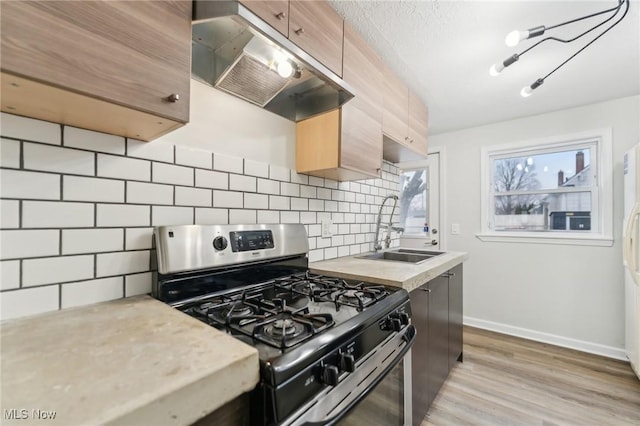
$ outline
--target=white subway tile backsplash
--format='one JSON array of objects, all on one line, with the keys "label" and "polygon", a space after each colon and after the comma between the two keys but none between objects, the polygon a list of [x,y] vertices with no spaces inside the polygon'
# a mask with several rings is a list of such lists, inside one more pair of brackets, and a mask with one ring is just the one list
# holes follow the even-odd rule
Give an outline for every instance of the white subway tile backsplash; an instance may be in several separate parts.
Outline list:
[{"label": "white subway tile backsplash", "polygon": [[280,212],[280,217],[281,223],[285,224],[286,223],[300,223],[300,214],[299,212],[291,211],[284,211]]},{"label": "white subway tile backsplash", "polygon": [[316,223],[316,213],[314,212],[301,212],[300,215],[300,223],[305,224],[312,224]]},{"label": "white subway tile backsplash", "polygon": [[212,190],[196,188],[175,186],[175,204],[185,206],[211,207],[212,203]]},{"label": "white subway tile backsplash", "polygon": [[131,182],[127,182],[126,196],[127,203],[138,204],[155,204],[172,205],[174,201],[174,187],[170,185],[139,182],[129,181]]},{"label": "white subway tile backsplash", "polygon": [[308,256],[308,261],[311,262],[322,261],[324,258],[324,251],[321,249],[317,249],[315,250],[310,250]]},{"label": "white subway tile backsplash", "polygon": [[191,207],[181,207],[159,206],[152,206],[152,226],[183,225],[190,225],[194,224],[194,209]]},{"label": "white subway tile backsplash", "polygon": [[269,224],[280,223],[280,212],[276,211],[268,210],[259,210],[257,213],[257,223],[264,224]]},{"label": "white subway tile backsplash", "polygon": [[300,187],[300,195],[301,197],[310,198],[316,198],[317,196],[317,188],[312,186],[302,185]]},{"label": "white subway tile backsplash", "polygon": [[123,203],[125,199],[125,186],[124,181],[118,181],[120,180],[71,176],[63,176],[63,199],[73,201],[84,201],[107,202]]},{"label": "white subway tile backsplash", "polygon": [[57,310],[59,306],[59,286],[54,285],[35,288],[31,288],[8,291],[0,293],[0,319],[4,320],[47,312]]},{"label": "white subway tile backsplash", "polygon": [[195,186],[216,189],[223,189],[225,190],[229,188],[229,174],[220,172],[201,170],[196,168],[195,173]]},{"label": "white subway tile backsplash", "polygon": [[271,195],[270,197],[269,195],[269,208],[273,210],[289,210],[290,208],[290,198],[286,197],[279,196],[275,196]]},{"label": "white subway tile backsplash", "polygon": [[0,200],[0,228],[7,229],[14,228],[18,228],[20,224],[20,215],[19,200]]},{"label": "white subway tile backsplash", "polygon": [[275,180],[288,182],[290,179],[290,169],[281,166],[275,165],[271,164],[273,165],[270,165],[270,173],[269,175],[270,179]]},{"label": "white subway tile backsplash", "polygon": [[151,163],[148,161],[103,154],[97,154],[97,175],[101,177],[108,177],[122,179],[145,181],[150,181],[151,175]]},{"label": "white subway tile backsplash", "polygon": [[132,139],[127,139],[127,156],[171,163],[174,163],[174,147],[170,144],[156,141],[151,143]]},{"label": "white subway tile backsplash", "polygon": [[0,232],[0,259],[12,259],[47,256],[59,255],[59,240],[60,230],[6,230]]},{"label": "white subway tile backsplash", "polygon": [[143,273],[125,276],[125,297],[129,297],[137,295],[147,294],[151,292],[152,279],[152,275],[149,271],[145,273]]},{"label": "white subway tile backsplash", "polygon": [[112,154],[125,155],[125,138],[123,137],[77,128],[65,126],[63,130],[64,139],[63,143],[65,147],[71,147]]},{"label": "white subway tile backsplash", "polygon": [[309,210],[316,211],[324,211],[324,200],[310,199],[309,202]]},{"label": "white subway tile backsplash", "polygon": [[354,182],[350,182],[350,189],[351,191],[356,193],[360,193],[360,183]]},{"label": "white subway tile backsplash", "polygon": [[365,195],[363,194],[356,194],[355,202],[357,203],[361,203],[361,204],[365,202]]},{"label": "white subway tile backsplash", "polygon": [[125,250],[135,250],[148,249],[152,248],[152,244],[153,228],[127,228],[125,231]]},{"label": "white subway tile backsplash", "polygon": [[241,175],[231,174],[229,177],[229,188],[230,190],[250,192],[256,192],[257,183],[255,177]]},{"label": "white subway tile backsplash", "polygon": [[150,266],[150,251],[145,250],[143,251],[131,251],[112,253],[98,254],[96,257],[96,276],[99,277],[111,276],[148,271]]},{"label": "white subway tile backsplash", "polygon": [[[352,234],[348,234],[344,236],[344,244],[349,245],[355,244],[355,235]],[[350,225],[343,225],[348,227]],[[348,233],[348,230],[347,231]]]},{"label": "white subway tile backsplash", "polygon": [[189,167],[179,166],[155,162],[152,162],[152,182],[171,184],[175,185],[194,186],[194,169]]},{"label": "white subway tile backsplash", "polygon": [[308,210],[309,208],[309,200],[305,198],[291,198],[291,209],[294,210]]},{"label": "white subway tile backsplash", "polygon": [[292,183],[303,184],[308,184],[309,180],[309,176],[301,174],[298,174],[295,170],[291,170],[291,174],[290,179]]},{"label": "white subway tile backsplash", "polygon": [[216,207],[239,208],[243,207],[243,192],[219,191],[213,191],[213,206]]},{"label": "white subway tile backsplash", "polygon": [[345,199],[345,195],[344,191],[338,190],[332,190],[331,194],[332,200],[339,201],[344,201]]},{"label": "white subway tile backsplash", "polygon": [[0,132],[2,136],[23,140],[36,141],[49,144],[57,145],[61,145],[61,128],[60,124],[53,123],[5,113],[2,112],[0,118],[1,127]]},{"label": "white subway tile backsplash", "polygon": [[268,209],[269,203],[268,196],[264,194],[256,194],[244,193],[244,207],[252,209]]},{"label": "white subway tile backsplash", "polygon": [[85,175],[95,175],[95,153],[88,152],[75,149],[59,147],[33,143],[23,143],[23,154],[24,168],[33,170]]},{"label": "white subway tile backsplash", "polygon": [[317,197],[320,199],[327,200],[331,200],[331,190],[326,188],[318,188],[317,191]]},{"label": "white subway tile backsplash", "polygon": [[325,210],[331,212],[337,212],[338,210],[338,203],[335,201],[327,201],[329,200],[325,201]]},{"label": "white subway tile backsplash", "polygon": [[266,163],[245,159],[244,164],[244,174],[246,175],[258,177],[263,178],[269,178],[269,165]]},{"label": "white subway tile backsplash", "polygon": [[344,195],[344,201],[347,202],[355,202],[355,193],[351,192],[345,192]]},{"label": "white subway tile backsplash", "polygon": [[100,229],[95,228],[91,229],[66,229],[62,230],[62,255],[72,254],[91,253],[115,251],[123,250],[123,229]]},{"label": "white subway tile backsplash", "polygon": [[340,246],[342,247],[338,247],[338,251],[337,256],[340,257],[349,256],[350,252],[350,250],[348,246]]},{"label": "white subway tile backsplash", "polygon": [[94,255],[84,255],[82,256],[68,256],[33,259],[27,259],[23,261],[23,271],[22,282],[23,286],[32,286],[82,280],[86,279],[93,278],[94,268]]},{"label": "white subway tile backsplash", "polygon": [[244,169],[243,164],[243,160],[242,158],[215,153],[213,159],[214,170],[242,174]]},{"label": "white subway tile backsplash", "polygon": [[229,213],[227,209],[205,208],[195,208],[195,224],[210,224],[214,225],[219,224],[229,224]]},{"label": "white subway tile backsplash", "polygon": [[335,235],[331,237],[331,245],[334,246],[340,246],[345,244],[343,235]]},{"label": "white subway tile backsplash", "polygon": [[350,230],[350,225],[348,224],[338,224],[338,234],[348,234]]},{"label": "white subway tile backsplash", "polygon": [[319,224],[310,224],[308,227],[308,236],[311,237],[316,237],[321,235],[321,225]]},{"label": "white subway tile backsplash", "polygon": [[281,195],[296,197],[300,197],[300,186],[299,184],[295,184],[283,182],[281,182],[281,190],[280,188]]},{"label": "white subway tile backsplash", "polygon": [[361,249],[359,244],[349,245],[349,251],[350,255],[356,255],[361,253]]},{"label": "white subway tile backsplash", "polygon": [[34,199],[50,199],[55,200],[60,199],[60,187],[61,177],[55,174],[3,169],[0,172],[0,193],[2,197],[7,198]]},{"label": "white subway tile backsplash", "polygon": [[97,212],[97,221],[96,226],[101,227],[122,227],[149,226],[151,215],[150,206],[125,205],[105,204],[99,204],[96,206]]},{"label": "white subway tile backsplash", "polygon": [[260,193],[267,194],[280,195],[280,187],[279,182],[265,179],[257,179],[257,191]]},{"label": "white subway tile backsplash", "polygon": [[7,290],[20,287],[20,260],[12,260],[10,261],[0,261],[0,290]]},{"label": "white subway tile backsplash", "polygon": [[317,177],[313,176],[309,176],[309,185],[321,187],[325,186],[324,185],[324,178]]},{"label": "white subway tile backsplash", "polygon": [[338,188],[337,181],[331,180],[326,178],[324,184],[325,188],[336,189]]},{"label": "white subway tile backsplash", "polygon": [[324,258],[325,260],[328,259],[336,258],[338,254],[337,253],[337,248],[335,247],[331,247],[329,248],[325,248],[324,251]]},{"label": "white subway tile backsplash", "polygon": [[318,237],[317,239],[316,237],[316,246],[319,248],[326,248],[331,246],[331,238],[322,238]]},{"label": "white subway tile backsplash", "polygon": [[231,209],[229,212],[229,224],[253,224],[257,223],[257,214],[256,210],[240,210]]},{"label": "white subway tile backsplash", "polygon": [[349,211],[353,213],[359,213],[361,210],[361,205],[356,203],[351,203],[350,205],[350,209]]},{"label": "white subway tile backsplash", "polygon": [[16,168],[20,168],[20,142],[16,140],[0,138],[0,166],[5,167]]},{"label": "white subway tile backsplash", "polygon": [[311,238],[307,238],[308,242],[308,248],[309,250],[313,250],[317,248],[316,243],[316,238],[310,237]]},{"label": "white subway tile backsplash", "polygon": [[22,207],[22,228],[69,228],[90,227],[94,227],[94,205],[89,203],[56,202],[50,201],[24,201]]},{"label": "white subway tile backsplash", "polygon": [[63,309],[71,307],[79,306],[107,301],[117,299],[123,297],[123,277],[116,277],[78,282],[61,285],[61,306]]},{"label": "white subway tile backsplash", "polygon": [[208,169],[212,169],[213,157],[211,152],[199,149],[181,146],[175,146],[175,163],[177,164],[194,167]]}]

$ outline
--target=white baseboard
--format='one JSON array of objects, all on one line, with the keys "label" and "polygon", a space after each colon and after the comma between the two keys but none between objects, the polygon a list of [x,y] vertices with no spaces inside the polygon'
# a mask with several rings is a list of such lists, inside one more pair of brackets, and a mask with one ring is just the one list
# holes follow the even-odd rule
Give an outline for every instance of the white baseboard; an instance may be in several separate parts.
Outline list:
[{"label": "white baseboard", "polygon": [[618,348],[575,339],[537,331],[513,326],[495,322],[464,316],[463,323],[469,326],[492,331],[513,336],[550,344],[615,359],[628,361],[623,348]]}]

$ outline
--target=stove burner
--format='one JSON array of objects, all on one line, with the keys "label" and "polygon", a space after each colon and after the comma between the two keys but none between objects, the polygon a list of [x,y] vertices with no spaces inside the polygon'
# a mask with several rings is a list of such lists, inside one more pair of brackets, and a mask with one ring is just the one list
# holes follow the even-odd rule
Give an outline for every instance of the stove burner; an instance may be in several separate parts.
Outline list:
[{"label": "stove burner", "polygon": [[309,338],[334,325],[333,317],[329,314],[309,314],[307,309],[295,312],[281,312],[254,325],[252,333],[254,338],[275,347],[283,349],[294,346]]},{"label": "stove burner", "polygon": [[304,327],[302,324],[296,323],[289,319],[279,319],[264,328],[264,333],[272,337],[279,337],[283,336],[294,337],[299,335],[304,331]]},{"label": "stove burner", "polygon": [[363,282],[355,285],[351,285],[343,281],[343,289],[338,291],[333,294],[333,300],[338,310],[341,305],[346,306],[351,306],[361,310],[373,304],[387,296],[388,294],[387,290],[382,286],[365,285]]}]

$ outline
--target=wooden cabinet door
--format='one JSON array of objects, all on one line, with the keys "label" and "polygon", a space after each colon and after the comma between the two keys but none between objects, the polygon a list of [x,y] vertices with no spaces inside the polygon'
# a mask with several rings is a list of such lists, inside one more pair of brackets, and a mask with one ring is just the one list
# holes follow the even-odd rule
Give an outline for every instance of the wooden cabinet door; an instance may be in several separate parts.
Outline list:
[{"label": "wooden cabinet door", "polygon": [[408,119],[409,95],[407,86],[386,66],[384,72],[383,97],[383,111],[382,128],[384,135],[406,146],[408,138]]},{"label": "wooden cabinet door", "polygon": [[240,2],[259,17],[281,33],[286,36],[288,36],[289,24],[289,0],[240,0]]},{"label": "wooden cabinet door", "polygon": [[[191,1],[11,1],[2,3],[2,71],[72,92],[181,122],[187,122],[189,117],[191,18]],[[180,100],[172,103],[167,98],[174,93]]]},{"label": "wooden cabinet door", "polygon": [[410,292],[411,320],[417,331],[416,338],[411,350],[412,376],[412,417],[414,426],[419,426],[426,414],[431,402],[429,390],[429,338],[428,334],[429,326],[429,282]]},{"label": "wooden cabinet door", "polygon": [[453,367],[457,361],[462,361],[463,345],[463,265],[460,264],[449,271],[449,362],[449,370]]},{"label": "wooden cabinet door", "polygon": [[379,176],[382,163],[382,112],[381,108],[382,98],[380,87],[382,83],[381,61],[374,50],[367,44],[353,28],[345,24],[344,57],[344,66],[343,79],[353,87],[356,96],[342,107],[341,166],[350,169],[360,171],[370,176]]},{"label": "wooden cabinet door", "polygon": [[289,10],[290,14],[289,25],[289,39],[336,74],[342,77],[343,20],[327,1],[310,0],[291,0]]},{"label": "wooden cabinet door", "polygon": [[427,141],[428,125],[428,111],[426,107],[418,97],[411,91],[409,93],[409,145],[413,150],[426,156],[428,151]]}]

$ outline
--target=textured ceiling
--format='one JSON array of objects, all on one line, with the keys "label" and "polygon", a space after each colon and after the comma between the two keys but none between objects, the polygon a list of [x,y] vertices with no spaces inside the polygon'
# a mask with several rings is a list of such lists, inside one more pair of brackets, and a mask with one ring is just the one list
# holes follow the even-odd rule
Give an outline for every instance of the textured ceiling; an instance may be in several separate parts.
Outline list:
[{"label": "textured ceiling", "polygon": [[[494,78],[487,73],[491,65],[519,52],[533,44],[530,39],[513,48],[506,47],[504,36],[514,29],[527,29],[541,25],[549,26],[615,6],[617,1],[440,1],[436,0],[356,1],[330,0],[335,9],[373,46],[384,60],[428,106],[430,133],[434,134],[593,103],[640,93],[640,0],[631,0],[629,12],[624,20],[551,76],[528,98],[520,97],[520,90],[551,71],[601,31],[597,30],[572,43],[545,42],[522,56],[519,61]],[[569,39],[603,20],[602,16],[549,31],[545,34]]]}]

